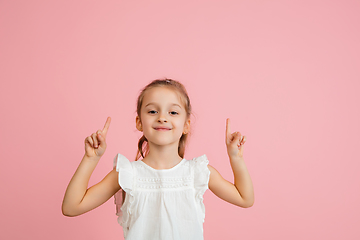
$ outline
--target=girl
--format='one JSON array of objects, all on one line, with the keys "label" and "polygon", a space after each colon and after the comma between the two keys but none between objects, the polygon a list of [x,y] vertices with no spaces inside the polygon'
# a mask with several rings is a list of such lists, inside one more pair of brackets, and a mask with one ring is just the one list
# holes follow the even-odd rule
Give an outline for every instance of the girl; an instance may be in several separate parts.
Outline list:
[{"label": "girl", "polygon": [[104,179],[88,189],[88,182],[91,175],[106,148],[106,136],[112,119],[108,118],[103,129],[98,131],[85,139],[85,154],[66,190],[62,206],[62,211],[65,216],[77,216],[98,207],[114,195],[117,208],[118,221],[122,225],[125,239],[148,240],[153,239],[196,240],[203,239],[203,223],[205,216],[205,209],[203,203],[203,195],[208,187],[215,195],[228,202],[238,206],[246,208],[252,206],[254,202],[254,195],[252,182],[243,158],[243,148],[246,138],[238,132],[231,133],[229,118],[226,123],[226,142],[227,150],[234,176],[234,184],[227,181],[209,164],[205,155],[189,160],[184,159],[185,144],[190,130],[191,105],[186,91],[182,84],[170,79],[153,81],[144,88],[138,98],[137,107],[136,128],[143,133],[138,145],[138,152],[135,161],[131,162],[119,153],[114,160],[114,169],[107,174]]}]

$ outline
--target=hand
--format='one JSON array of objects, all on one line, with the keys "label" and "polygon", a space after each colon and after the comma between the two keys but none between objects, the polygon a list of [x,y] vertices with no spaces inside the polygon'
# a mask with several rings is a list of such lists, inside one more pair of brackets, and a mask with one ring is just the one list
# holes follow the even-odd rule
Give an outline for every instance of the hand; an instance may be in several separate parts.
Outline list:
[{"label": "hand", "polygon": [[85,139],[85,154],[89,157],[97,157],[95,156],[101,157],[104,153],[106,149],[106,137],[108,129],[110,125],[111,119],[112,118],[108,117],[103,129],[98,131]]},{"label": "hand", "polygon": [[242,135],[238,132],[231,133],[230,126],[230,119],[228,118],[226,122],[226,141],[227,151],[230,158],[238,157],[242,158],[243,156],[243,146],[246,140],[246,137],[244,136],[240,136]]}]

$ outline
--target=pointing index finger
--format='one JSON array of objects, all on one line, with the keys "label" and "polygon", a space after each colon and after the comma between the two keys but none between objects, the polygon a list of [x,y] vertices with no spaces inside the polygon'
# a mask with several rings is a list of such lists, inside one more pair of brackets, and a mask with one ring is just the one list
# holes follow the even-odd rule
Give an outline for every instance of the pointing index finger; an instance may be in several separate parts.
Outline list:
[{"label": "pointing index finger", "polygon": [[105,137],[107,133],[108,129],[110,125],[111,119],[112,118],[108,117],[105,124],[103,129],[102,132],[103,136]]},{"label": "pointing index finger", "polygon": [[230,120],[231,119],[227,118],[226,123],[226,136],[228,139],[231,135],[230,124]]}]

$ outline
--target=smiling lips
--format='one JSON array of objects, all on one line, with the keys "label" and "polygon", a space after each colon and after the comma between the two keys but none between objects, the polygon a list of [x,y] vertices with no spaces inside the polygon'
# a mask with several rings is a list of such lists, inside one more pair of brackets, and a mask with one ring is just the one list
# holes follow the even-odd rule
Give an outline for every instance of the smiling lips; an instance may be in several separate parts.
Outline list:
[{"label": "smiling lips", "polygon": [[166,131],[171,130],[171,128],[165,127],[156,127],[153,129],[160,131]]}]

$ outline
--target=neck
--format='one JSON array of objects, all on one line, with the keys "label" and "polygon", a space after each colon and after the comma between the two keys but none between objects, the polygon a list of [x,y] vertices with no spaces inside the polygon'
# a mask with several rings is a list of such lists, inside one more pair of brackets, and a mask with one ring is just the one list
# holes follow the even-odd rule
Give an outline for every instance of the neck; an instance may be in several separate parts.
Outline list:
[{"label": "neck", "polygon": [[182,159],[178,154],[178,144],[176,144],[169,146],[160,146],[153,144],[149,143],[149,152],[147,156],[143,159],[143,162],[156,169],[168,169],[173,167],[179,163]]}]

